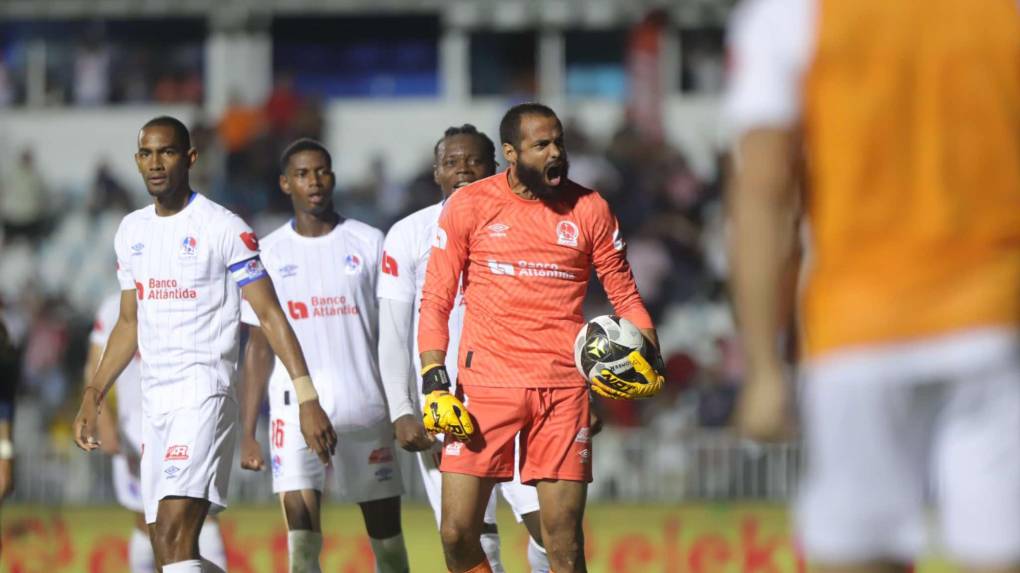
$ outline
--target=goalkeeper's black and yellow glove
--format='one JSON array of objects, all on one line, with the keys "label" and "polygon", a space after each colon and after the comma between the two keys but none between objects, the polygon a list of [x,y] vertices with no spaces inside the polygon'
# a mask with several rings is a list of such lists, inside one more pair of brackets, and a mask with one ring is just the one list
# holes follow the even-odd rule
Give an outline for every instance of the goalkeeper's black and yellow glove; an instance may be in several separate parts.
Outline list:
[{"label": "goalkeeper's black and yellow glove", "polygon": [[661,356],[656,348],[652,366],[639,350],[632,351],[627,357],[637,375],[636,380],[629,380],[622,378],[608,369],[604,369],[590,380],[592,391],[600,396],[607,398],[629,400],[649,398],[657,394],[662,388],[665,382],[664,373],[665,369]]},{"label": "goalkeeper's black and yellow glove", "polygon": [[426,397],[423,409],[423,423],[426,430],[433,433],[444,433],[449,434],[462,441],[469,441],[474,432],[474,426],[470,415],[463,403],[455,396],[449,392],[450,380],[444,364],[432,364],[424,367],[422,371],[423,385],[423,393]]}]

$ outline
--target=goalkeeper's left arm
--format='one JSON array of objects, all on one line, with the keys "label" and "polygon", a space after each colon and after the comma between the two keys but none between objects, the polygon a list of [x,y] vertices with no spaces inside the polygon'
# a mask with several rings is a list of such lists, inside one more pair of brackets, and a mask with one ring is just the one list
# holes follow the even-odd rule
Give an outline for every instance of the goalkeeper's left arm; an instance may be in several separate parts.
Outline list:
[{"label": "goalkeeper's left arm", "polygon": [[594,212],[592,224],[594,238],[592,258],[593,265],[616,314],[628,320],[638,327],[649,343],[652,351],[647,358],[637,351],[632,352],[628,357],[635,371],[641,376],[642,382],[634,382],[623,379],[605,369],[590,381],[593,392],[607,398],[622,399],[635,399],[651,397],[660,391],[665,381],[663,363],[658,348],[658,339],[650,316],[638,292],[631,269],[626,257],[626,245],[620,233],[618,222],[605,201],[596,201],[597,208]]}]

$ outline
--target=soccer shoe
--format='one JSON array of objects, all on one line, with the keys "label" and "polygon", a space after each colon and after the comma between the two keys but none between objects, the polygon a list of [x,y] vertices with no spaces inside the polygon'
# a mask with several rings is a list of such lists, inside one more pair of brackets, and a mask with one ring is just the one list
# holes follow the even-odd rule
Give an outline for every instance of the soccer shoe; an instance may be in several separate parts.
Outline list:
[{"label": "soccer shoe", "polygon": [[429,393],[426,397],[423,409],[423,422],[426,430],[435,433],[446,433],[462,441],[469,441],[474,432],[474,425],[469,413],[464,405],[458,398],[446,391],[437,390]]},{"label": "soccer shoe", "polygon": [[604,398],[629,400],[649,398],[657,394],[663,387],[665,380],[664,376],[659,372],[663,370],[660,359],[655,360],[659,368],[654,368],[639,351],[633,351],[627,357],[634,370],[640,377],[639,381],[626,380],[618,376],[608,369],[604,369],[591,379],[591,390]]}]

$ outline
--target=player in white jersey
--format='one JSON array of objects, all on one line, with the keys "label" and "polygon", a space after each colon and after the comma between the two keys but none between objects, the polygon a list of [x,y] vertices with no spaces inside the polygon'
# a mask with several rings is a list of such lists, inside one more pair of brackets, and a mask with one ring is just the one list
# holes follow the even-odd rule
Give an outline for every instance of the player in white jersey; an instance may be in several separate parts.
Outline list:
[{"label": "player in white jersey", "polygon": [[[155,570],[155,560],[144,517],[140,476],[140,458],[142,439],[142,404],[140,374],[141,360],[137,353],[117,379],[115,389],[109,393],[108,406],[100,412],[97,427],[102,451],[112,456],[114,491],[119,504],[134,513],[135,525],[128,547],[129,568],[134,573],[149,573]],[[89,346],[83,378],[88,381],[99,363],[113,327],[119,315],[120,295],[116,293],[105,298],[97,310],[89,338]],[[226,554],[218,522],[214,516],[210,516],[202,528],[199,541],[200,553],[211,562],[226,571]]]},{"label": "player in white jersey", "polygon": [[[414,213],[395,223],[386,236],[378,293],[380,300],[380,361],[384,385],[397,440],[405,450],[420,452],[418,459],[427,495],[439,525],[441,510],[441,475],[437,462],[442,448],[423,427],[418,398],[421,394],[420,365],[416,337],[419,305],[432,241],[443,203],[441,202]],[[443,192],[443,201],[459,188],[495,173],[495,148],[491,140],[471,124],[449,128],[434,148],[434,179]],[[534,487],[521,484],[519,475],[515,475],[513,481],[499,484],[497,488],[510,505],[518,522],[523,521],[530,534],[528,557],[533,572],[549,571],[549,561],[542,546],[537,491]],[[496,494],[494,489],[485,513],[481,542],[491,568],[497,573],[503,571],[495,515]],[[455,357],[464,314],[463,301],[459,297],[450,317],[450,349],[447,355]],[[457,365],[455,358],[446,364],[451,379],[456,380]]]},{"label": "player in white jersey", "polygon": [[[394,454],[394,441],[376,359],[378,308],[375,292],[383,242],[383,232],[356,220],[343,218],[335,211],[332,197],[335,181],[330,154],[319,142],[302,138],[288,146],[281,157],[280,189],[291,198],[295,217],[263,240],[262,260],[286,306],[289,320],[304,350],[321,401],[339,437],[333,465],[341,499],[359,504],[376,561],[376,572],[403,573],[409,569],[400,520],[401,475]],[[250,470],[261,470],[265,464],[255,434],[260,407],[269,386],[271,462],[274,492],[279,494],[288,535],[291,573],[320,572],[319,557],[322,544],[320,505],[327,472],[294,430],[298,418],[285,370],[274,358],[254,312],[242,302],[242,321],[250,325],[242,374],[244,389],[242,412],[243,429],[241,466]]]},{"label": "player in white jersey", "polygon": [[179,120],[164,116],[149,121],[139,132],[136,163],[155,204],[126,215],[114,239],[121,293],[119,315],[96,373],[85,388],[73,432],[77,445],[88,452],[100,447],[93,433],[104,394],[137,353],[141,353],[142,435],[140,470],[143,506],[157,565],[165,573],[216,571],[220,569],[199,556],[198,541],[206,516],[224,509],[235,438],[237,406],[232,387],[238,357],[239,303],[241,292],[254,308],[273,347],[289,370],[300,407],[302,433],[326,464],[336,445],[336,435],[319,403],[298,342],[279,305],[272,284],[261,264],[256,236],[239,217],[191,190],[188,174],[197,157],[186,128]]}]

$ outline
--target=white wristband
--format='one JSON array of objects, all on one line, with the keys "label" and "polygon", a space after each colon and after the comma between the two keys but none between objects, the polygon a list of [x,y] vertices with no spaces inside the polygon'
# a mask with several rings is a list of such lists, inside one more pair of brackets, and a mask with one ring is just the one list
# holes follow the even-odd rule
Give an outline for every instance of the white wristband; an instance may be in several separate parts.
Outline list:
[{"label": "white wristband", "polygon": [[309,401],[318,399],[318,395],[310,377],[306,375],[292,380],[297,398],[299,404]]},{"label": "white wristband", "polygon": [[0,460],[8,460],[13,459],[14,455],[14,450],[13,441],[9,440],[0,440]]}]

